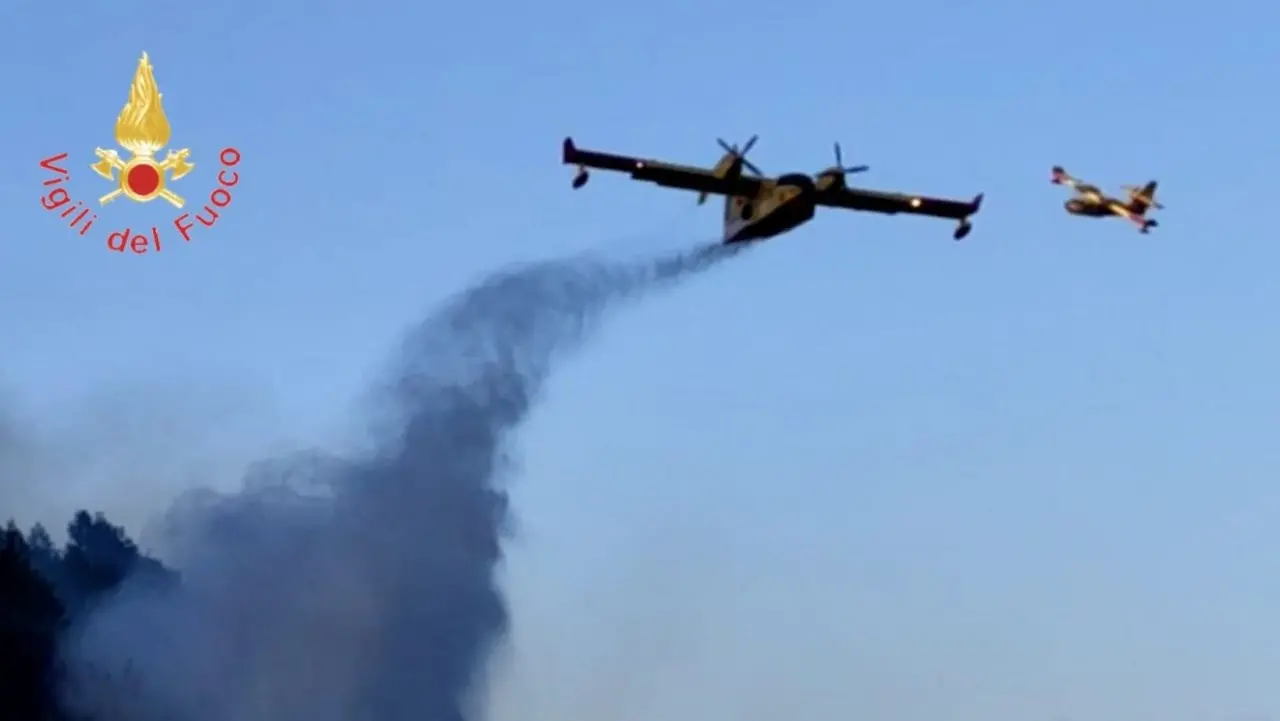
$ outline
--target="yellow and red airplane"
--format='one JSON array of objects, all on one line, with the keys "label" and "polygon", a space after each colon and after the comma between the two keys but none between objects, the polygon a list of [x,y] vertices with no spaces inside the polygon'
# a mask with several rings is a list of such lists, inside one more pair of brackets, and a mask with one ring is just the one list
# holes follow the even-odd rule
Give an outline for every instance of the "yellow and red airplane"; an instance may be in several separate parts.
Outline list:
[{"label": "yellow and red airplane", "polygon": [[1128,220],[1137,226],[1140,233],[1145,234],[1158,225],[1157,221],[1146,217],[1147,211],[1152,208],[1163,210],[1164,206],[1154,200],[1158,183],[1154,179],[1143,186],[1124,186],[1123,190],[1129,195],[1127,201],[1107,196],[1097,186],[1080,181],[1072,176],[1061,166],[1054,166],[1051,171],[1052,184],[1068,186],[1077,194],[1063,204],[1067,212],[1074,215],[1094,218],[1117,216]]}]

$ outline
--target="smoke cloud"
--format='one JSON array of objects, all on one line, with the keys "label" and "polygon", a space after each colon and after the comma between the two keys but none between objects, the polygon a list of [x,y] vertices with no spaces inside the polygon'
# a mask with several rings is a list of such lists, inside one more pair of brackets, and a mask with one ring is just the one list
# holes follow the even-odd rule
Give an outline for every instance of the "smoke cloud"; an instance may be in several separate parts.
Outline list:
[{"label": "smoke cloud", "polygon": [[655,261],[614,263],[584,258],[537,263],[494,274],[456,297],[409,334],[388,384],[375,391],[382,410],[373,450],[347,459],[318,452],[262,463],[250,470],[240,491],[232,494],[192,493],[173,506],[164,523],[183,579],[178,589],[158,590],[137,579],[68,638],[66,653],[76,670],[64,693],[73,707],[133,721],[424,721],[459,721],[472,716],[483,693],[487,660],[507,632],[508,610],[494,577],[511,526],[503,480],[511,473],[510,436],[530,411],[558,355],[581,342],[611,304],[707,269],[735,251],[717,246]]}]

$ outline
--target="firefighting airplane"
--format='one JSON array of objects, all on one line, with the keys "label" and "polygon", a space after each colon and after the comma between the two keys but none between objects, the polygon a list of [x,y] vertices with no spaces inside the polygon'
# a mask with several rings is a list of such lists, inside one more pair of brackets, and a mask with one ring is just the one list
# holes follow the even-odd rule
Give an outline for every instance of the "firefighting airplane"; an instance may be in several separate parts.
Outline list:
[{"label": "firefighting airplane", "polygon": [[1064,185],[1075,191],[1076,196],[1064,202],[1064,208],[1073,215],[1089,217],[1109,217],[1113,215],[1127,219],[1138,227],[1139,232],[1145,234],[1158,225],[1157,221],[1146,217],[1149,208],[1161,209],[1165,207],[1154,200],[1158,182],[1153,180],[1141,187],[1131,186],[1122,187],[1128,195],[1128,202],[1102,194],[1097,186],[1082,182],[1068,174],[1062,166],[1053,166],[1051,173],[1051,183],[1058,185]]},{"label": "firefighting airplane", "polygon": [[577,166],[578,172],[572,183],[574,189],[581,189],[589,179],[588,168],[628,172],[633,179],[655,183],[660,186],[699,192],[698,205],[705,203],[709,194],[724,195],[723,242],[727,244],[766,239],[785,233],[812,219],[818,206],[833,207],[890,214],[905,213],[959,220],[953,236],[958,242],[973,230],[969,218],[979,211],[983,198],[981,193],[968,202],[854,188],[846,186],[846,174],[868,171],[868,166],[843,167],[840,144],[835,144],[835,165],[813,176],[802,173],[788,173],[775,178],[766,176],[745,156],[759,139],[754,135],[741,149],[718,140],[725,153],[713,167],[708,169],[579,149],[569,137],[563,142],[563,163]]}]

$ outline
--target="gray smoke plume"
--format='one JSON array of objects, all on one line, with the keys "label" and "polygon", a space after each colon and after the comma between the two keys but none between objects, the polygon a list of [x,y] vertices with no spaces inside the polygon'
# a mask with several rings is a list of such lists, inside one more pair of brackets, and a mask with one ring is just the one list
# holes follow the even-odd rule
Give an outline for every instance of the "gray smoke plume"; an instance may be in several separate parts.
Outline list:
[{"label": "gray smoke plume", "polygon": [[711,266],[734,251],[718,246],[661,260],[626,265],[578,258],[535,264],[496,274],[461,294],[410,334],[383,398],[389,412],[374,450],[351,459],[318,453],[260,464],[250,471],[240,492],[191,494],[172,509],[166,522],[183,578],[177,589],[157,589],[138,578],[67,639],[67,655],[75,671],[64,695],[73,706],[112,721],[456,721],[474,716],[489,655],[507,631],[508,612],[494,576],[510,521],[503,480],[510,471],[508,437],[530,411],[558,353],[578,343],[610,304]]}]

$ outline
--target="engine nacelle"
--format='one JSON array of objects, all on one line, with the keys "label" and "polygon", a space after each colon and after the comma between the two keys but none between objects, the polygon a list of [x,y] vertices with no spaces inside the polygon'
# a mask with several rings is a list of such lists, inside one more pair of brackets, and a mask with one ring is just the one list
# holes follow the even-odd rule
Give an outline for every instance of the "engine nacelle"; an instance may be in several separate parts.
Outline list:
[{"label": "engine nacelle", "polygon": [[828,170],[820,173],[814,178],[815,187],[820,190],[840,190],[846,187],[846,180],[844,174],[836,170]]},{"label": "engine nacelle", "polygon": [[[713,175],[732,181],[736,180],[741,176],[745,161],[742,156],[734,154],[726,154],[717,164],[712,170]],[[710,194],[707,192],[700,192],[697,197],[697,205],[703,205],[708,199]]]}]

